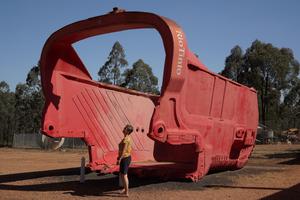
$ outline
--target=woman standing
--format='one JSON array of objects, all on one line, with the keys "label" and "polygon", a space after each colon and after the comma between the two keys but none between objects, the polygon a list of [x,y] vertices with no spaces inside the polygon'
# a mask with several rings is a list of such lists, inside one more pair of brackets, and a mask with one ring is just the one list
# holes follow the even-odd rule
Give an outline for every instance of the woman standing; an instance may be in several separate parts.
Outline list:
[{"label": "woman standing", "polygon": [[129,194],[129,182],[127,173],[128,173],[129,166],[131,162],[131,142],[130,135],[133,131],[133,127],[131,125],[127,124],[124,128],[123,131],[124,137],[120,143],[119,144],[119,154],[117,160],[117,164],[120,165],[120,174],[121,178],[124,188],[121,193],[122,194],[126,195],[128,198]]}]

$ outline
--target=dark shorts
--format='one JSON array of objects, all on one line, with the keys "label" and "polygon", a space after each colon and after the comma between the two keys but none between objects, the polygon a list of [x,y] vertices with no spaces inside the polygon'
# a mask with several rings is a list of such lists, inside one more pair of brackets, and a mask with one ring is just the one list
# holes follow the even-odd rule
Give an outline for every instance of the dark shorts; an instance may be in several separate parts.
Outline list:
[{"label": "dark shorts", "polygon": [[120,173],[125,174],[129,173],[128,172],[129,166],[131,162],[131,156],[124,158],[121,159],[120,164]]}]

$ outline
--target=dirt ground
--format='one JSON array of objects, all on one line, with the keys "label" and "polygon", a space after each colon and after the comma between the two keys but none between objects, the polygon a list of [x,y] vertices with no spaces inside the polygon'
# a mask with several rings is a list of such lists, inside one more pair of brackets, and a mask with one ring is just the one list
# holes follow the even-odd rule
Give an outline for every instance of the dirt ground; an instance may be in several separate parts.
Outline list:
[{"label": "dirt ground", "polygon": [[[300,145],[257,145],[246,167],[240,170],[221,172],[207,175],[201,181],[196,183],[184,181],[163,181],[147,179],[138,179],[131,176],[130,185],[130,195],[129,199],[147,199],[155,200],[162,199],[172,199],[174,200],[189,199],[286,199],[290,200],[295,199],[300,200]],[[37,150],[32,150],[0,148],[0,199],[40,199],[38,200],[58,199],[128,199],[117,195],[118,189],[118,178],[113,175],[97,176],[97,173],[91,173],[86,176],[86,182],[82,184],[79,183],[79,172],[80,160],[82,156],[87,157],[87,151],[65,151],[53,152]]]}]

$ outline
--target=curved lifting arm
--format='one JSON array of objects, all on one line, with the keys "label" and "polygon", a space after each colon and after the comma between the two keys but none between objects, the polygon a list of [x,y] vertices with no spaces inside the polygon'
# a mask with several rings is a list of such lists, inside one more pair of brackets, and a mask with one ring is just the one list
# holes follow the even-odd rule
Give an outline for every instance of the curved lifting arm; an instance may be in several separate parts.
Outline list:
[{"label": "curved lifting arm", "polygon": [[[127,12],[116,10],[114,12],[101,16],[91,18],[74,23],[66,26],[52,34],[48,39],[43,49],[41,56],[41,72],[42,84],[45,96],[52,95],[53,86],[51,82],[52,74],[54,70],[57,70],[69,73],[76,76],[87,79],[92,79],[88,72],[73,48],[72,44],[78,41],[97,35],[120,31],[133,29],[148,28],[153,28],[158,31],[162,38],[166,54],[163,79],[163,83],[161,91],[162,95],[168,86],[170,91],[177,90],[183,85],[186,62],[187,64],[187,57],[190,57],[191,62],[195,63],[200,67],[207,68],[188,50],[186,40],[183,32],[179,26],[174,21],[151,13],[139,12]],[[55,66],[60,59],[69,64],[68,70],[67,68],[61,69]],[[171,80],[174,82],[171,84]]]}]

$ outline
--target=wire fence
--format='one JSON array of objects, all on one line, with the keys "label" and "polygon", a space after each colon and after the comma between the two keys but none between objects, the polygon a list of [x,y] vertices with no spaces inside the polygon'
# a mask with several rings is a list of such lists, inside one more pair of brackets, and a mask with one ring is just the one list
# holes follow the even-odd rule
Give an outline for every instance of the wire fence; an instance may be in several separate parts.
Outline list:
[{"label": "wire fence", "polygon": [[270,129],[271,129],[277,134],[279,134],[289,129],[294,128],[300,129],[300,118],[285,118],[287,119],[279,120],[267,120],[265,124],[264,125]]},{"label": "wire fence", "polygon": [[9,133],[5,132],[0,132],[0,147],[11,147],[13,142],[13,135]]},{"label": "wire fence", "polygon": [[12,146],[16,148],[41,148],[42,146],[42,135],[40,134],[14,134],[13,139],[13,144]]},{"label": "wire fence", "polygon": [[[42,141],[42,135],[40,134],[22,133],[24,134],[14,134],[13,139],[12,147],[15,148],[45,148],[45,146]],[[77,138],[65,138],[65,140],[62,146],[62,148],[79,149],[86,148],[86,145],[81,139]]]}]

